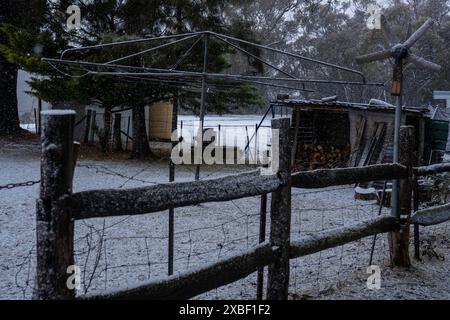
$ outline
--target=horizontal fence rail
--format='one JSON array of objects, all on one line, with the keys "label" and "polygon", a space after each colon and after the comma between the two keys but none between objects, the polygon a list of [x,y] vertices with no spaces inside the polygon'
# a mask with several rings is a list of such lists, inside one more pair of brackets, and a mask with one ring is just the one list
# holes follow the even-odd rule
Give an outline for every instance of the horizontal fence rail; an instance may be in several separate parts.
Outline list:
[{"label": "horizontal fence rail", "polygon": [[[269,243],[265,242],[252,249],[241,254],[226,258],[197,270],[186,272],[182,274],[154,281],[131,288],[105,293],[94,293],[78,297],[83,300],[100,299],[188,299],[221,286],[232,283],[247,276],[261,268],[273,263],[279,259],[281,253],[277,247],[272,247]],[[376,234],[396,230],[397,222],[394,217],[384,216],[361,222],[351,226],[333,229],[328,231],[320,232],[316,235],[307,237],[291,243],[289,258],[293,259],[315,253],[327,249],[339,246]]]},{"label": "horizontal fence rail", "polygon": [[154,300],[167,299],[188,299],[221,286],[232,283],[246,277],[252,273],[257,271],[258,267],[263,267],[275,262],[280,258],[280,251],[266,242],[244,253],[220,260],[200,269],[173,276],[168,277],[145,284],[140,285],[136,287],[108,293],[92,294],[78,297],[81,299],[150,299]]},{"label": "horizontal fence rail", "polygon": [[347,227],[342,227],[320,232],[314,235],[307,236],[300,240],[291,242],[290,251],[290,257],[291,259],[311,254],[328,249],[343,245],[347,243],[355,241],[371,235],[393,231],[398,227],[397,220],[391,216],[384,216],[360,222]]},{"label": "horizontal fence rail", "polygon": [[[92,190],[75,193],[63,199],[66,206],[70,206],[74,220],[124,215],[135,215],[163,211],[168,209],[193,205],[208,202],[218,202],[271,193],[284,184],[282,180],[278,175],[262,175],[260,169],[249,172],[215,179],[189,182],[161,184],[153,186],[120,190]],[[383,164],[361,167],[317,170],[292,173],[292,186],[298,188],[320,188],[379,180],[401,179],[410,176],[407,167],[399,164]],[[447,172],[450,168],[449,164],[413,168],[413,171],[419,176]]]},{"label": "horizontal fence rail", "polygon": [[450,172],[450,163],[443,163],[439,164],[435,164],[427,166],[423,166],[415,168],[414,169],[414,170],[417,175],[417,176],[421,176],[432,175],[441,173]]},{"label": "horizontal fence rail", "polygon": [[327,169],[299,172],[292,175],[292,186],[299,188],[321,188],[333,186],[352,184],[360,182],[368,182],[378,180],[385,180],[405,178],[408,177],[408,170],[406,166],[395,164],[381,164],[362,167],[358,167],[337,169]]},{"label": "horizontal fence rail", "polygon": [[[378,164],[361,167],[331,169],[323,169],[299,172],[292,174],[292,186],[299,188],[322,188],[341,185],[345,185],[357,183],[368,182],[379,180],[388,180],[409,178],[411,174],[406,166],[399,164]],[[440,173],[450,172],[450,163],[444,163],[412,168],[412,172],[419,176],[433,175]]]},{"label": "horizontal fence rail", "polygon": [[260,169],[251,172],[214,179],[189,182],[160,184],[152,186],[122,190],[98,190],[79,192],[63,198],[64,205],[69,206],[72,211],[72,216],[75,220],[111,216],[143,214],[162,211],[168,209],[200,204],[207,202],[217,202],[226,201],[269,193],[279,188],[282,184],[282,180],[276,175],[261,175]]},{"label": "horizontal fence rail", "polygon": [[417,211],[411,216],[411,223],[418,224],[424,226],[436,225],[450,220],[450,204],[444,204],[446,205],[437,206]]}]

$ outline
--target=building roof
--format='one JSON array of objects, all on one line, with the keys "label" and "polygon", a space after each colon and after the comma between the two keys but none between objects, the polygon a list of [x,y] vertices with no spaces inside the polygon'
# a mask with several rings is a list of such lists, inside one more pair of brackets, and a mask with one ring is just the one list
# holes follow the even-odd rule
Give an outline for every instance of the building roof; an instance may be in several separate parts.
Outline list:
[{"label": "building roof", "polygon": [[447,121],[448,123],[450,120],[450,108],[435,107],[430,107],[431,116],[433,120]]},{"label": "building roof", "polygon": [[[281,105],[293,108],[306,109],[316,109],[332,111],[339,111],[343,112],[349,109],[375,111],[393,113],[395,112],[395,106],[387,104],[375,104],[359,103],[355,103],[336,101],[311,100],[297,99],[285,99],[283,100],[278,100],[273,102],[273,104]],[[405,107],[404,105],[403,110],[408,113],[413,113],[418,115],[429,116],[429,108]]]}]

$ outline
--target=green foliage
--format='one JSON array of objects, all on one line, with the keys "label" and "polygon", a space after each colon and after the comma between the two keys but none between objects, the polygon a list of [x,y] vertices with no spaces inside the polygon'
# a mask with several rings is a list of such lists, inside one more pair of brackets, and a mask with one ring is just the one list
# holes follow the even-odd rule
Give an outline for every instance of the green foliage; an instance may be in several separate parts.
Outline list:
[{"label": "green foliage", "polygon": [[[222,11],[225,0],[194,1],[188,0],[151,1],[133,0],[120,1],[115,0],[106,1],[78,1],[82,14],[82,29],[75,31],[69,31],[64,28],[65,18],[64,12],[68,1],[48,1],[49,7],[45,21],[45,25],[38,34],[16,26],[4,24],[1,29],[7,38],[7,45],[0,46],[0,51],[11,62],[30,72],[44,76],[44,79],[35,77],[29,82],[34,94],[49,102],[71,100],[83,104],[95,102],[106,108],[119,108],[141,106],[176,95],[181,99],[181,106],[187,109],[198,110],[199,92],[182,90],[180,84],[140,80],[124,77],[116,77],[88,74],[86,69],[82,67],[53,66],[41,60],[41,57],[58,58],[63,50],[72,47],[102,43],[108,43],[151,35],[171,34],[210,29],[217,31],[224,31],[226,27],[222,19]],[[234,108],[239,104],[260,104],[255,88],[235,83],[233,90],[212,91],[207,107],[209,111],[223,112]],[[121,62],[129,65],[162,68],[169,68],[174,65],[188,48],[193,44],[193,40]],[[94,62],[106,62],[148,48],[148,44],[136,44],[105,49],[68,53],[64,58]],[[220,72],[231,67],[226,55],[233,52],[222,43],[215,41],[209,45],[208,72]],[[198,71],[202,69],[203,48],[200,42],[192,48],[191,54],[178,65],[178,69]],[[155,41],[152,45],[161,45],[163,41]],[[96,71],[111,71],[111,69],[103,68]],[[241,36],[245,36],[245,31],[239,30]],[[74,77],[63,76],[69,74]]]},{"label": "green foliage", "polygon": [[7,45],[0,45],[0,52],[7,58],[9,62],[16,64],[21,68],[33,73],[46,74],[46,75],[51,74],[51,67],[45,62],[41,60],[41,56],[54,56],[56,53],[60,45],[54,41],[50,33],[48,32],[42,32],[36,35],[24,29],[19,28],[9,24],[4,24],[0,26],[0,32],[6,35],[7,41]]}]

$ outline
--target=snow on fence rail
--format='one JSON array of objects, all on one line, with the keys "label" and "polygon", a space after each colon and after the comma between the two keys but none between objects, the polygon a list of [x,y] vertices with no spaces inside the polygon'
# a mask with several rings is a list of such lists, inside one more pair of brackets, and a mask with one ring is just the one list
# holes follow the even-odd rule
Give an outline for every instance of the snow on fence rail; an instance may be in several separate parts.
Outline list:
[{"label": "snow on fence rail", "polygon": [[[290,242],[291,209],[291,187],[316,188],[376,180],[407,179],[414,175],[448,171],[449,166],[412,168],[402,165],[389,164],[346,169],[320,170],[291,174],[289,132],[289,118],[272,120],[272,128],[280,130],[279,171],[273,175],[262,175],[257,171],[204,181],[165,184],[125,190],[101,190],[72,193],[72,182],[76,153],[73,142],[74,114],[57,113],[43,114],[44,125],[42,137],[41,180],[40,196],[37,202],[37,281],[34,297],[38,299],[75,299],[75,292],[67,287],[67,267],[74,264],[74,220],[108,216],[141,214],[208,202],[224,201],[271,193],[270,239],[254,248],[197,269],[115,292],[91,294],[77,297],[82,299],[117,298],[151,298],[156,299],[169,298],[186,299],[238,280],[269,265],[267,292],[267,299],[287,299],[289,282],[289,260],[345,244],[378,233],[393,232],[393,238],[403,225],[398,217],[384,216],[360,222],[354,225],[325,231]],[[442,212],[448,212],[446,207],[427,210]],[[402,251],[401,246],[392,250]],[[414,218],[424,213],[417,212]],[[401,245],[402,233],[398,241]]]},{"label": "snow on fence rail", "polygon": [[378,180],[396,179],[407,178],[408,176],[408,171],[407,167],[399,164],[383,164],[379,165],[374,165],[363,167],[335,169],[328,169],[300,172],[296,173],[292,175],[292,186],[300,188],[321,188],[333,186],[367,182]]},{"label": "snow on fence rail", "polygon": [[259,170],[212,180],[162,184],[153,186],[121,190],[96,190],[77,193],[62,199],[65,205],[71,208],[72,216],[74,220],[111,216],[144,214],[162,211],[173,208],[195,205],[207,202],[217,202],[226,201],[269,193],[274,191],[283,184],[282,179],[276,175],[261,175]]},{"label": "snow on fence rail", "polygon": [[417,211],[413,214],[411,218],[411,222],[423,226],[428,226],[440,224],[450,220],[450,204],[444,204],[446,205],[437,206]]}]

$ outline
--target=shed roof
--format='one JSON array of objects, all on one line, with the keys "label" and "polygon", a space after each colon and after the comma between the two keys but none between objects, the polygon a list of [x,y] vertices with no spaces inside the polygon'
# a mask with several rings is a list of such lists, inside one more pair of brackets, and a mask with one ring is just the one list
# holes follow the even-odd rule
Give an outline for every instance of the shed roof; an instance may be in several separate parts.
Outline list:
[{"label": "shed roof", "polygon": [[[360,103],[355,103],[336,101],[309,100],[297,99],[286,99],[284,100],[278,100],[273,102],[273,104],[282,105],[288,107],[302,109],[312,109],[334,111],[339,111],[343,112],[349,109],[360,110],[374,111],[378,112],[395,113],[395,106],[388,105]],[[429,116],[429,108],[424,108],[410,107],[404,106],[403,111],[407,113],[425,116]]]}]

